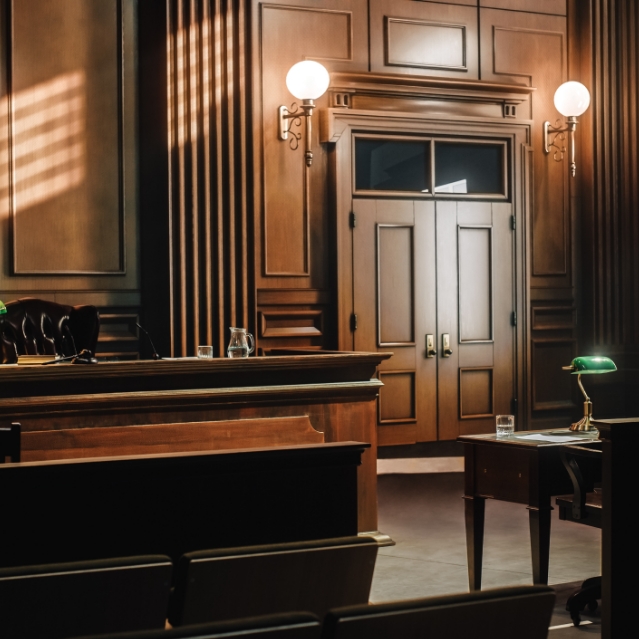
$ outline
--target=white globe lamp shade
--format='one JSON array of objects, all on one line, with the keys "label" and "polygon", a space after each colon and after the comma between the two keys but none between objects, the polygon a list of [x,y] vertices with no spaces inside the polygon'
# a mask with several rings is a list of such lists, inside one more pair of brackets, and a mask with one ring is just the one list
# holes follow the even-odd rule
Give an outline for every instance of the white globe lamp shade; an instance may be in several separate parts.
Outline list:
[{"label": "white globe lamp shade", "polygon": [[328,88],[330,81],[330,77],[328,72],[324,66],[315,61],[308,60],[297,63],[291,67],[286,77],[286,84],[291,94],[299,100],[314,100],[322,96]]},{"label": "white globe lamp shade", "polygon": [[569,81],[562,84],[556,91],[554,97],[554,103],[557,110],[566,117],[576,117],[582,115],[588,108],[590,104],[590,94],[587,88],[581,83],[574,81]]}]

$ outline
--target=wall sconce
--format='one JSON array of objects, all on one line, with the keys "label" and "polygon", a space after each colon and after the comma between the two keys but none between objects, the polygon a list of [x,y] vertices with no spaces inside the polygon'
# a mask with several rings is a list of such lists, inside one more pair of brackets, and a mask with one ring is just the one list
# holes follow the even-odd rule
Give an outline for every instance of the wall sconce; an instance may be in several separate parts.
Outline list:
[{"label": "wall sconce", "polygon": [[313,155],[311,148],[311,117],[315,105],[314,101],[323,95],[328,88],[330,81],[329,73],[323,65],[315,61],[307,60],[295,64],[289,71],[286,78],[286,84],[291,94],[302,102],[301,108],[297,110],[297,104],[293,103],[290,110],[285,106],[278,107],[279,125],[279,140],[287,140],[291,136],[289,145],[292,150],[296,150],[302,133],[291,131],[291,125],[301,126],[301,117],[305,117],[306,123],[305,150],[305,161],[307,168],[312,165]]},{"label": "wall sconce", "polygon": [[544,122],[544,137],[545,153],[549,155],[551,146],[555,148],[554,161],[562,161],[566,150],[566,146],[557,144],[558,140],[565,141],[565,133],[568,132],[570,151],[570,172],[574,178],[576,171],[574,134],[577,123],[577,117],[583,114],[590,105],[590,95],[588,89],[581,83],[574,81],[570,81],[562,84],[554,94],[554,103],[556,108],[567,120],[565,128],[560,126],[560,120],[556,121],[556,126],[552,126],[549,121]]},{"label": "wall sconce", "polygon": [[574,358],[569,366],[562,367],[563,370],[567,370],[576,375],[579,387],[584,397],[584,415],[582,419],[570,426],[570,430],[575,431],[596,431],[597,429],[591,424],[592,416],[592,403],[582,384],[581,379],[581,374],[599,374],[613,372],[617,370],[616,366],[610,358],[602,356],[582,356]]}]

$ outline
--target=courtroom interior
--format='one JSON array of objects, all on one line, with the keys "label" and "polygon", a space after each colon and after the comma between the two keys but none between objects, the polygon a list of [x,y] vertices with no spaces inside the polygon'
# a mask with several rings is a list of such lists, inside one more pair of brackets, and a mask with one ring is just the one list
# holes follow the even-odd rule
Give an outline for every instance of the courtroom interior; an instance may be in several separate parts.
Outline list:
[{"label": "courtroom interior", "polygon": [[[496,637],[523,618],[521,637],[622,636],[633,604],[621,584],[632,577],[621,504],[634,500],[628,480],[639,410],[639,8],[636,0],[0,0],[0,476],[11,521],[0,546],[0,610],[16,610],[7,636],[77,637],[158,628],[158,637],[187,637],[193,624],[217,623],[196,636],[351,637],[420,636],[421,627],[455,627],[456,636]],[[39,567],[73,565],[38,622],[26,631],[23,601],[50,588],[34,578]],[[259,604],[259,570],[298,585]],[[592,577],[594,594],[563,614],[569,587]],[[514,534],[526,561],[490,545],[489,535]],[[515,433],[508,441],[494,434],[497,415],[514,415]],[[313,590],[299,585],[302,563],[317,573]],[[393,615],[406,621],[387,636],[381,630]],[[103,575],[133,574],[123,590]],[[80,587],[68,575],[84,571],[94,576]],[[275,612],[263,629],[246,622]],[[212,584],[201,592],[189,588],[199,579]],[[442,524],[423,518],[432,507]],[[142,607],[137,592],[154,591]],[[398,613],[393,606],[422,597]]]}]

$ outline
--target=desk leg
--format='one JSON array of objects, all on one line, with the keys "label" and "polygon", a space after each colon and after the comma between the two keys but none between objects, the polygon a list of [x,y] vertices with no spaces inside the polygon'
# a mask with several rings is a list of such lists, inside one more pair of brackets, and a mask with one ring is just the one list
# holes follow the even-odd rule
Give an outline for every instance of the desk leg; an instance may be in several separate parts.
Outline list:
[{"label": "desk leg", "polygon": [[485,498],[479,497],[465,496],[465,512],[467,555],[469,578],[469,590],[481,590],[484,531],[485,507]]},{"label": "desk leg", "polygon": [[533,584],[548,584],[550,538],[551,516],[552,508],[542,508],[528,507],[531,542],[532,557],[533,579]]}]

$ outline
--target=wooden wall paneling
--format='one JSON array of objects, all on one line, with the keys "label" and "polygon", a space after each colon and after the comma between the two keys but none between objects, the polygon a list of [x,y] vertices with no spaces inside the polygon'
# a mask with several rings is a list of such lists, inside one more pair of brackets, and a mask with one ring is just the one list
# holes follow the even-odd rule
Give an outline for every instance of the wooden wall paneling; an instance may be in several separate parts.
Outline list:
[{"label": "wooden wall paneling", "polygon": [[564,16],[567,15],[567,0],[479,0],[480,7],[535,13],[541,13]]},{"label": "wooden wall paneling", "polygon": [[[324,0],[320,3],[308,0],[294,2],[255,2],[253,13],[254,26],[253,41],[258,44],[254,53],[255,123],[254,133],[256,144],[255,169],[255,205],[260,214],[257,278],[259,287],[298,287],[327,288],[329,273],[329,255],[326,189],[326,152],[318,143],[318,113],[313,116],[313,165],[308,171],[310,183],[308,200],[304,196],[304,169],[302,143],[296,151],[291,150],[288,142],[277,139],[277,109],[281,104],[290,108],[294,99],[285,86],[286,73],[293,64],[303,59],[317,59],[330,70],[368,70],[368,9],[366,0]],[[327,103],[325,97],[316,102],[320,108]],[[302,131],[294,123],[293,130]]]},{"label": "wooden wall paneling", "polygon": [[536,87],[532,95],[530,116],[533,120],[533,198],[531,215],[531,264],[530,285],[534,287],[572,287],[571,228],[567,161],[555,162],[552,155],[545,155],[543,148],[543,123],[546,119],[552,122],[561,117],[554,107],[553,98],[556,88],[567,79],[566,38],[566,21],[565,17],[520,12],[481,9],[481,80],[520,84]]},{"label": "wooden wall paneling", "polygon": [[2,3],[4,37],[0,58],[4,83],[1,96],[0,187],[0,241],[3,245],[0,284],[4,299],[44,291],[57,297],[71,291],[104,291],[103,299],[135,292],[139,298],[137,182],[136,4],[130,0],[109,0],[98,4],[75,1],[63,4],[28,0]]},{"label": "wooden wall paneling", "polygon": [[370,6],[371,41],[370,66],[372,72],[415,74],[470,79],[478,79],[478,31],[476,6],[468,6],[400,0],[378,0]]},{"label": "wooden wall paneling", "polygon": [[139,321],[139,313],[127,308],[100,308],[100,329],[96,354],[99,359],[119,360],[138,359],[140,339],[149,340],[136,326]]},{"label": "wooden wall paneling", "polygon": [[258,328],[256,336],[259,350],[265,352],[273,348],[296,348],[329,349],[334,348],[334,330],[331,316],[332,302],[332,295],[330,291],[313,289],[257,289]]},{"label": "wooden wall paneling", "polygon": [[249,26],[244,3],[235,3],[218,0],[167,0],[167,25],[169,184],[169,221],[167,230],[170,255],[169,267],[170,273],[171,353],[175,355],[194,355],[197,344],[212,344],[216,357],[225,354],[229,326],[252,327],[254,320],[253,266],[249,256],[248,168],[251,156],[249,136],[250,125],[249,98],[246,72],[249,55]]},{"label": "wooden wall paneling", "polygon": [[576,354],[576,340],[569,337],[549,337],[531,339],[532,351],[531,371],[532,387],[532,398],[531,405],[532,411],[564,411],[572,409],[574,405],[572,399],[574,382],[573,377],[569,372],[561,370],[562,366],[567,366]]}]

